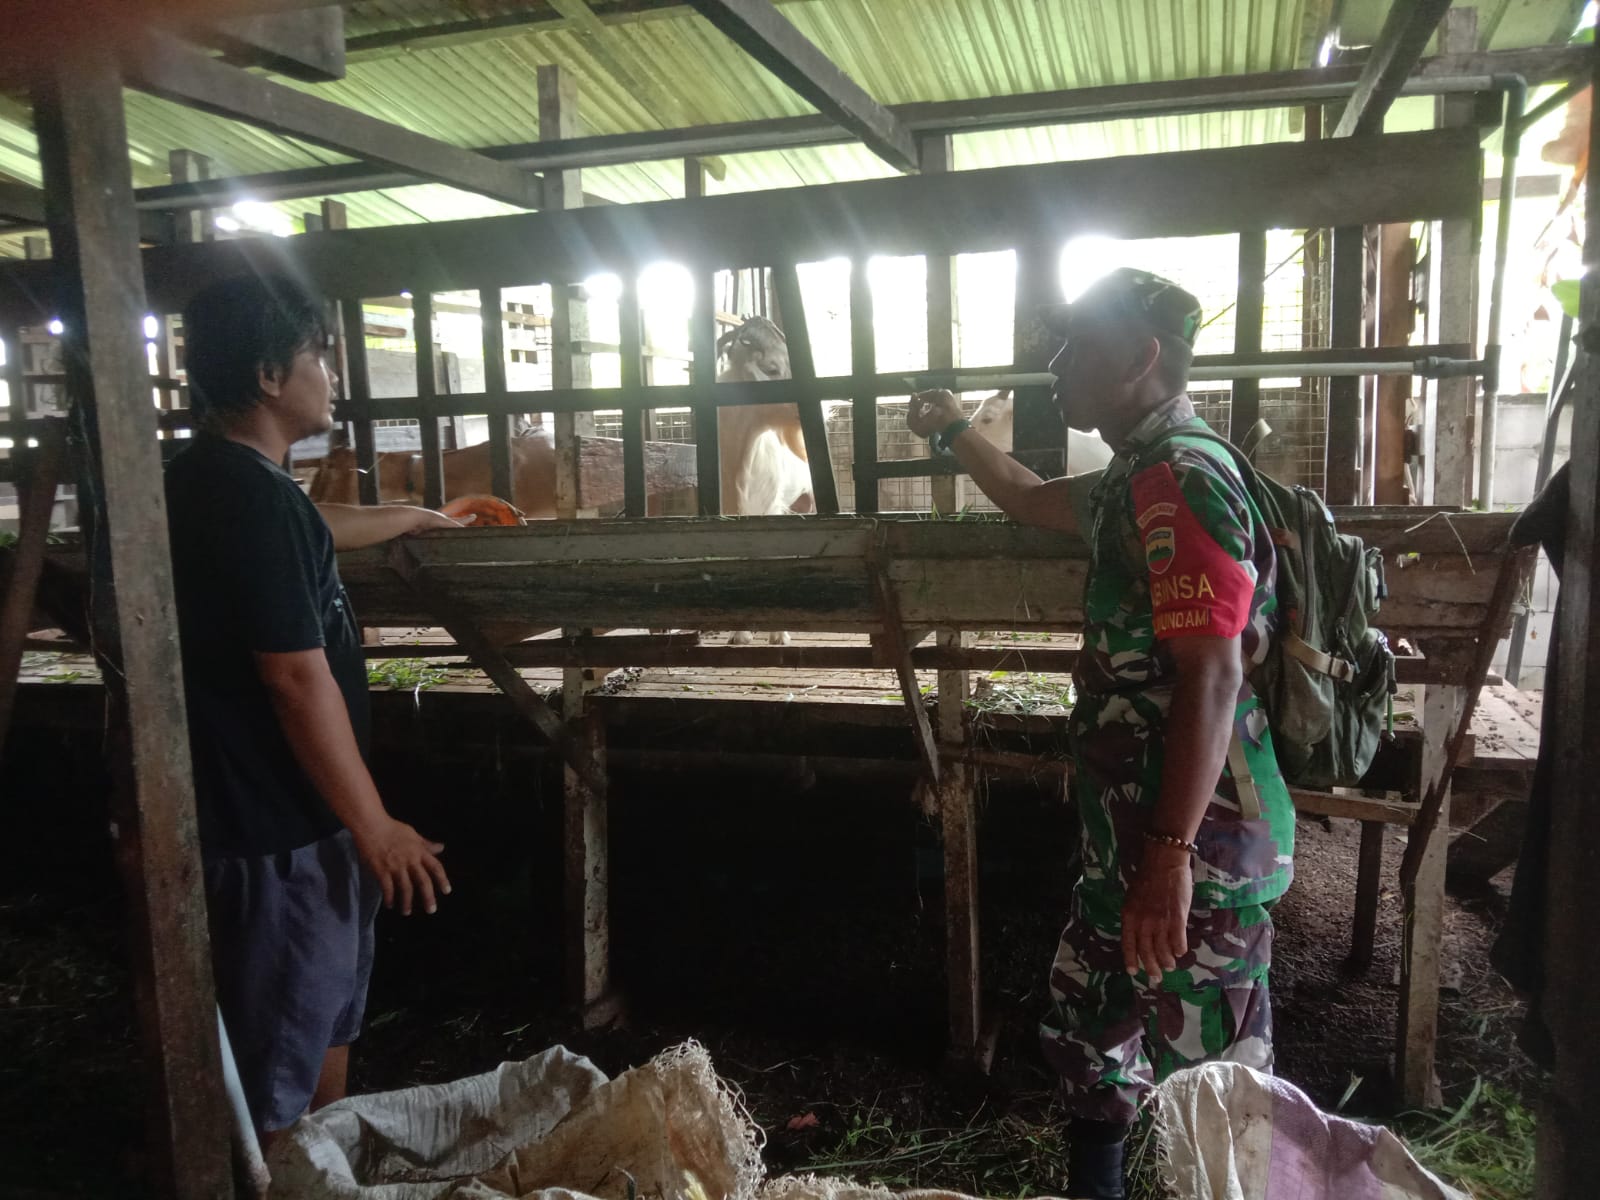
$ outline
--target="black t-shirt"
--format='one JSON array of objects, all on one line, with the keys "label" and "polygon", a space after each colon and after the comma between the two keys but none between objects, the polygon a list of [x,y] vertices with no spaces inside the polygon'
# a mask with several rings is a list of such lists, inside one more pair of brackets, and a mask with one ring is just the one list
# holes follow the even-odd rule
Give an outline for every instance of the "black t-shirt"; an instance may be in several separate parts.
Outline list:
[{"label": "black t-shirt", "polygon": [[292,652],[323,648],[346,704],[359,746],[365,756],[370,726],[367,676],[358,630],[338,574],[331,532],[315,507],[286,472],[253,449],[217,436],[201,435],[167,466],[166,493],[201,841],[206,854],[250,856],[274,853],[309,844],[340,829],[338,820],[293,756],[253,657],[253,652]]}]

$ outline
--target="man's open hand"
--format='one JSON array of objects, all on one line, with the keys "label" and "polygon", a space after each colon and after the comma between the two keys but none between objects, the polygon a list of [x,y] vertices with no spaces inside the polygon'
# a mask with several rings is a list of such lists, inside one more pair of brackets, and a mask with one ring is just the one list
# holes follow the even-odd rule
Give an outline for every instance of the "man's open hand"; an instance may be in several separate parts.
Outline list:
[{"label": "man's open hand", "polygon": [[380,883],[386,908],[398,907],[402,915],[410,916],[414,899],[419,900],[423,911],[432,914],[437,908],[436,894],[449,895],[451,888],[445,871],[437,857],[445,846],[424,839],[411,825],[386,817],[371,830],[352,831],[359,857]]},{"label": "man's open hand", "polygon": [[926,438],[944,429],[963,416],[959,403],[950,391],[943,389],[935,389],[912,394],[909,401],[907,415],[907,427],[917,436]]},{"label": "man's open hand", "polygon": [[1122,944],[1125,967],[1130,975],[1143,969],[1153,984],[1159,980],[1164,972],[1175,969],[1177,960],[1188,950],[1187,925],[1193,890],[1189,852],[1153,843],[1144,846],[1139,866],[1122,908]]}]

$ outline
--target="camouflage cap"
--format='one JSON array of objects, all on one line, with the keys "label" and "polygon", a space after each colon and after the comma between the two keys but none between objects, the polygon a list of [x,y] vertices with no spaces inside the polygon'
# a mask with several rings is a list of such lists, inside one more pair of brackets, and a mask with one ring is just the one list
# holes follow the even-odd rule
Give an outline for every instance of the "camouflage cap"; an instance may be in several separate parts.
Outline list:
[{"label": "camouflage cap", "polygon": [[1146,271],[1121,266],[1094,283],[1072,303],[1047,306],[1042,314],[1045,325],[1053,332],[1066,337],[1072,321],[1092,314],[1115,313],[1141,320],[1156,332],[1173,335],[1192,348],[1201,323],[1202,309],[1196,297],[1172,281]]}]

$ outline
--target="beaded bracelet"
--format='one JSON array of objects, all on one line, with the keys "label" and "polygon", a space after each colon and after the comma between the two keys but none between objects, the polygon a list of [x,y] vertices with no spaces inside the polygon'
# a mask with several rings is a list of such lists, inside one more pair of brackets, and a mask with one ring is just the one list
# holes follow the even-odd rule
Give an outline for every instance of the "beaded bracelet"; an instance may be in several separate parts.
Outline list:
[{"label": "beaded bracelet", "polygon": [[1173,835],[1148,831],[1143,831],[1142,836],[1148,842],[1184,850],[1191,854],[1198,854],[1198,844]]}]

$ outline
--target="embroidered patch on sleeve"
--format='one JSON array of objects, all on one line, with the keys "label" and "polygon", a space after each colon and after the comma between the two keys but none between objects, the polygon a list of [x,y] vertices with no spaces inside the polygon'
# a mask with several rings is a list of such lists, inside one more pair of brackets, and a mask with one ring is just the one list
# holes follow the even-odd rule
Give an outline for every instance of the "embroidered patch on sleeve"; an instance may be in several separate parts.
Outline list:
[{"label": "embroidered patch on sleeve", "polygon": [[1170,465],[1162,462],[1139,473],[1132,481],[1135,516],[1143,543],[1154,616],[1154,630],[1158,639],[1192,636],[1236,637],[1246,624],[1255,587],[1246,569],[1223,549],[1201,523],[1186,500]]}]

